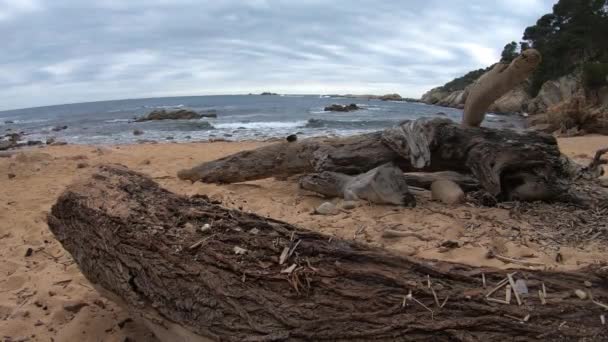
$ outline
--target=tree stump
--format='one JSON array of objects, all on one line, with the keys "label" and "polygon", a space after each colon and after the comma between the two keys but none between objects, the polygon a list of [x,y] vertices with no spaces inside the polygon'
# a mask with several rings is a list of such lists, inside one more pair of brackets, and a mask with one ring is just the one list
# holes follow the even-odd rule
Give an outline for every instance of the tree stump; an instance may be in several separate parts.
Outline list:
[{"label": "tree stump", "polygon": [[[512,278],[525,279],[530,295],[521,297],[523,304],[498,304],[485,298],[486,293],[507,276],[506,272],[435,261],[428,261],[405,257],[354,242],[334,238],[274,220],[214,205],[204,196],[184,197],[164,190],[149,178],[118,166],[101,166],[92,177],[70,186],[60,197],[48,217],[49,227],[77,263],[85,276],[102,292],[127,308],[135,319],[142,319],[162,341],[348,341],[384,340],[389,341],[488,341],[607,340],[608,331],[600,322],[600,315],[606,311],[590,300],[581,300],[572,293],[587,281],[594,285],[589,289],[595,301],[607,303],[608,295],[606,271],[599,268],[575,272],[518,271]],[[547,305],[542,305],[537,293],[545,283]],[[488,285],[485,290],[482,286],[482,273]],[[496,296],[504,300],[504,288]],[[199,229],[208,223],[212,229]]]}]

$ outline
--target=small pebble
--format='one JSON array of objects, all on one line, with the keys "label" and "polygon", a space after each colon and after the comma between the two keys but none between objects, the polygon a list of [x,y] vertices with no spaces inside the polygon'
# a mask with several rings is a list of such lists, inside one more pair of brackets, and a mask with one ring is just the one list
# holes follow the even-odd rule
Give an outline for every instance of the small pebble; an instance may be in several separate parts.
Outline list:
[{"label": "small pebble", "polygon": [[12,173],[9,173],[8,175],[8,179],[12,179],[16,177],[16,175]]},{"label": "small pebble", "polygon": [[592,287],[592,283],[589,281],[584,281],[584,285],[587,287]]},{"label": "small pebble", "polygon": [[255,235],[257,235],[259,233],[259,229],[255,228],[251,229],[249,233]]},{"label": "small pebble", "polygon": [[234,250],[235,254],[240,255],[242,255],[246,253],[247,251],[246,249],[236,246],[235,246],[233,250]]},{"label": "small pebble", "polygon": [[25,257],[29,257],[32,256],[33,252],[33,250],[31,247],[27,249],[25,255]]},{"label": "small pebble", "polygon": [[583,300],[587,298],[587,293],[585,291],[578,289],[576,290],[575,291],[576,296],[577,296],[581,299]]},{"label": "small pebble", "polygon": [[205,224],[200,228],[201,232],[204,232],[210,230],[211,228],[210,224],[207,223]]}]

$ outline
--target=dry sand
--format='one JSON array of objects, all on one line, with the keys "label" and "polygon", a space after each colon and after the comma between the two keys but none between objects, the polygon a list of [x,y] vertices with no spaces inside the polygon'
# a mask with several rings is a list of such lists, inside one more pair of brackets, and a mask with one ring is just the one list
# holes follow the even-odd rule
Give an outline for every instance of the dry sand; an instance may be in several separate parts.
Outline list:
[{"label": "dry sand", "polygon": [[[281,181],[272,179],[222,186],[184,182],[175,177],[177,171],[203,161],[210,160],[235,152],[260,146],[265,143],[246,142],[238,143],[216,142],[212,143],[132,145],[107,147],[75,146],[44,147],[21,151],[10,158],[0,158],[0,302],[0,340],[13,341],[154,341],[153,337],[142,327],[128,319],[128,314],[97,294],[47,228],[46,216],[59,194],[74,178],[91,172],[96,164],[119,163],[151,176],[165,187],[175,192],[188,195],[205,194],[220,200],[227,206],[271,217],[346,239],[356,239],[408,255],[452,261],[473,265],[506,268],[519,266],[485,257],[490,248],[505,256],[545,264],[547,268],[575,269],[589,264],[608,261],[605,245],[594,240],[556,246],[538,238],[533,225],[513,218],[508,209],[496,208],[480,208],[466,204],[450,207],[433,202],[426,195],[418,196],[418,206],[413,209],[364,204],[355,209],[332,216],[310,215],[311,210],[326,200],[298,189],[294,180]],[[608,137],[589,136],[559,139],[564,154],[581,159],[589,159],[598,148],[608,146]],[[386,228],[412,233],[409,237],[386,239],[381,235]],[[451,249],[440,247],[447,240],[459,241],[460,247]],[[555,260],[558,251],[564,258],[560,264]]]}]

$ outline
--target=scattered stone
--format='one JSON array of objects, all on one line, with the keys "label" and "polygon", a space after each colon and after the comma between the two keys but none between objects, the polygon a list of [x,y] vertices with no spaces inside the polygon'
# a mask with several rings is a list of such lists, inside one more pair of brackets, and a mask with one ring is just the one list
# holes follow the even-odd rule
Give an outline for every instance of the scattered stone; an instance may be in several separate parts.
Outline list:
[{"label": "scattered stone", "polygon": [[50,137],[46,139],[46,144],[48,145],[52,145],[56,140],[56,138],[54,137]]},{"label": "scattered stone", "polygon": [[152,162],[148,159],[146,159],[142,161],[141,164],[144,165],[150,165],[151,163]]},{"label": "scattered stone", "polygon": [[592,283],[589,281],[584,281],[584,285],[587,287],[592,287]]},{"label": "scattered stone", "polygon": [[11,141],[0,141],[0,151],[7,150],[11,148],[16,147],[17,144]]},{"label": "scattered stone", "polygon": [[446,248],[450,249],[459,248],[460,246],[459,242],[457,241],[449,240],[445,240],[447,241],[443,241],[440,246]]},{"label": "scattered stone", "polygon": [[83,302],[76,302],[78,303],[66,304],[64,306],[64,310],[75,314],[79,312],[83,307],[88,306],[88,304]]},{"label": "scattered stone", "polygon": [[581,300],[585,300],[587,297],[587,293],[585,291],[578,289],[577,289],[574,291],[576,296],[580,298]]},{"label": "scattered stone", "polygon": [[355,111],[360,109],[362,109],[355,104],[354,103],[347,105],[333,104],[324,108],[324,111],[342,112],[346,112]]},{"label": "scattered stone", "polygon": [[157,144],[158,142],[153,140],[147,139],[139,139],[135,141],[139,144]]},{"label": "scattered stone", "polygon": [[343,208],[341,209],[350,210],[355,209],[357,206],[357,202],[355,201],[344,201],[341,206]]},{"label": "scattered stone", "polygon": [[55,296],[57,294],[53,291],[48,291],[48,295],[51,297]]},{"label": "scattered stone", "polygon": [[12,179],[16,177],[17,176],[13,173],[8,173],[8,179]]},{"label": "scattered stone", "polygon": [[36,141],[28,140],[26,144],[28,145],[26,146],[31,146],[42,145],[43,143],[42,141],[34,140]]},{"label": "scattered stone", "polygon": [[39,320],[38,320],[34,323],[34,326],[41,326],[45,324],[41,321]]},{"label": "scattered stone", "polygon": [[293,142],[297,141],[297,135],[293,134],[292,134],[288,136],[287,135],[286,140],[289,142]]},{"label": "scattered stone", "polygon": [[200,228],[201,232],[205,232],[211,229],[211,225],[207,223],[205,224]]},{"label": "scattered stone", "polygon": [[233,250],[234,250],[234,253],[238,255],[242,255],[246,254],[247,250],[243,248],[236,246],[235,246]]},{"label": "scattered stone", "polygon": [[136,130],[133,130],[133,135],[137,136],[145,134],[144,133],[144,131],[138,129],[134,129]]},{"label": "scattered stone", "polygon": [[316,214],[323,215],[332,215],[336,214],[336,207],[333,203],[329,202],[324,202],[324,203],[319,206],[319,207],[315,209],[314,213]]},{"label": "scattered stone", "polygon": [[14,124],[14,121],[10,120],[7,120],[3,122],[6,124]]},{"label": "scattered stone", "polygon": [[258,228],[254,228],[250,230],[249,233],[255,235],[257,235],[259,233],[259,229]]},{"label": "scattered stone", "polygon": [[67,142],[63,141],[56,141],[52,143],[51,146],[63,146],[68,144]]},{"label": "scattered stone", "polygon": [[450,205],[463,203],[465,199],[464,193],[460,186],[456,183],[450,180],[436,180],[431,185],[431,194],[433,200],[438,200],[446,204]]},{"label": "scattered stone", "polygon": [[25,257],[28,257],[32,256],[33,252],[33,249],[30,247],[26,250]]},{"label": "scattered stone", "polygon": [[172,136],[168,136],[164,139],[169,140],[174,140],[174,137]]},{"label": "scattered stone", "polygon": [[81,169],[89,167],[89,164],[85,162],[80,162],[82,163],[78,163],[77,166],[78,169]]},{"label": "scattered stone", "polygon": [[67,129],[69,127],[66,125],[62,125],[64,126],[56,126],[52,128],[52,131],[59,131]]},{"label": "scattered stone", "polygon": [[193,138],[189,135],[188,135],[183,138],[187,140],[189,140]]}]

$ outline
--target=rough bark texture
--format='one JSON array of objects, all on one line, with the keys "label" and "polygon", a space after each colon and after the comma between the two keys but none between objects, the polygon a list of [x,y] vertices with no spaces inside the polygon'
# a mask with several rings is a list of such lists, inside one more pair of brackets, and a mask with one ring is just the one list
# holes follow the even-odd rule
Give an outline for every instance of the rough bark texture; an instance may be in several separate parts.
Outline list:
[{"label": "rough bark texture", "polygon": [[382,164],[392,162],[405,171],[453,171],[473,175],[484,189],[494,196],[505,199],[536,200],[549,200],[557,198],[567,190],[569,176],[556,141],[552,136],[536,132],[519,133],[515,131],[473,127],[463,127],[447,119],[405,121],[396,127],[380,132],[336,139],[307,139],[300,142],[271,145],[250,151],[240,152],[224,158],[202,164],[189,170],[180,171],[179,177],[193,181],[231,183],[292,174],[330,171],[352,175],[366,172]]},{"label": "rough bark texture", "polygon": [[[135,318],[144,318],[164,341],[177,340],[172,334],[177,326],[192,341],[206,339],[230,341],[320,341],[324,340],[449,341],[598,341],[608,339],[608,330],[599,322],[604,309],[588,300],[581,300],[572,293],[586,281],[593,283],[589,290],[597,301],[606,302],[608,295],[606,271],[598,268],[576,273],[521,271],[514,278],[524,279],[531,294],[523,298],[524,306],[489,303],[484,298],[486,292],[506,276],[504,271],[471,268],[463,265],[406,258],[383,250],[329,237],[281,222],[213,205],[203,196],[189,198],[168,192],[148,178],[120,167],[102,166],[93,177],[68,188],[53,207],[48,219],[51,230],[75,259],[84,275],[94,284],[129,308]],[[543,281],[547,290],[547,304],[542,306],[537,294]],[[427,275],[440,302],[449,297],[443,309],[436,304],[432,290],[427,287]],[[483,271],[489,289],[482,289],[481,277]],[[207,223],[211,224],[211,230],[202,232],[198,228]],[[504,298],[504,289],[496,296]],[[526,315],[530,315],[526,323],[521,321]]]},{"label": "rough bark texture", "polygon": [[473,85],[466,100],[463,117],[463,126],[478,127],[483,121],[486,112],[491,105],[502,96],[529,77],[532,72],[541,62],[541,55],[536,49],[528,49],[523,52],[509,64],[503,63],[498,63],[489,71],[480,77]]}]

